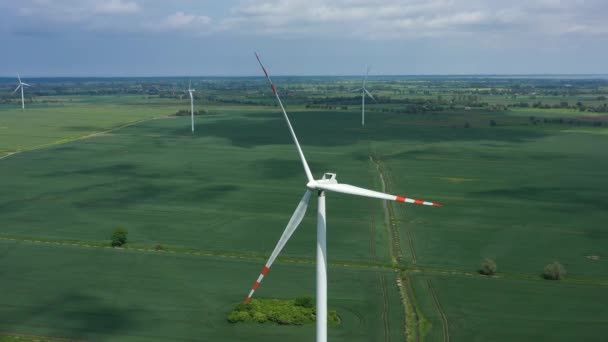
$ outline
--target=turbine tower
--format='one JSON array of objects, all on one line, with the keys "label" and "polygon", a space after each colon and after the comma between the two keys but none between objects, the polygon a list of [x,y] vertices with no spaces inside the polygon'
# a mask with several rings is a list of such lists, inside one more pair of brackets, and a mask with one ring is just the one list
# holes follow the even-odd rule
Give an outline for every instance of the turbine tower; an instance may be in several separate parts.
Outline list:
[{"label": "turbine tower", "polygon": [[377,103],[377,102],[370,92],[366,89],[366,82],[371,68],[368,64],[366,74],[364,78],[362,83],[362,87],[353,90],[350,92],[354,92],[361,91],[362,101],[362,126],[366,125],[365,124],[365,98],[366,94],[373,100]]},{"label": "turbine tower", "polygon": [[24,104],[24,87],[30,87],[32,86],[28,84],[23,82],[22,81],[19,74],[18,75],[18,82],[19,82],[17,87],[12,94],[15,94],[20,88],[21,92],[22,108],[23,111],[25,107]]},{"label": "turbine tower", "polygon": [[193,92],[195,92],[195,89],[192,89],[191,82],[190,80],[188,90],[191,102],[191,129],[193,133],[194,131],[194,111],[193,96]]},{"label": "turbine tower", "polygon": [[318,200],[317,226],[316,271],[316,342],[327,342],[327,261],[326,238],[326,207],[325,192],[336,192],[351,195],[375,198],[400,202],[439,207],[439,204],[374,191],[338,182],[334,173],[325,173],[321,179],[315,180],[307,163],[304,155],[276,88],[256,52],[256,57],[267,79],[281,109],[295,145],[307,178],[306,191],[295,210],[276,246],[244,302],[248,304],[254,293],[285,245],[301,222],[306,212],[309,200],[313,192],[317,192]]}]

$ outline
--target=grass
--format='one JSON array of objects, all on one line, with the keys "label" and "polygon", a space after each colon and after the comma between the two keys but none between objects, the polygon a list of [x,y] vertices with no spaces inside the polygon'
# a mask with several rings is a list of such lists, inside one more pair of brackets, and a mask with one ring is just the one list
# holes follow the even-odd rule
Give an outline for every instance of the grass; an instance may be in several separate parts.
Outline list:
[{"label": "grass", "polygon": [[[12,294],[0,297],[0,332],[90,340],[240,340],[254,336],[262,340],[310,340],[314,331],[305,327],[229,325],[224,317],[246,294],[305,189],[305,178],[285,126],[276,108],[236,106],[212,107],[215,114],[198,119],[194,136],[189,131],[189,118],[168,118],[146,121],[82,140],[52,144],[138,119],[174,113],[179,103],[156,99],[81,97],[73,113],[60,110],[57,103],[32,106],[31,122],[55,123],[0,139],[0,150],[9,151],[20,145],[29,151],[0,160],[0,214],[4,218],[0,237],[13,237],[16,241],[0,240],[1,293]],[[422,318],[424,340],[442,340],[447,330],[452,340],[485,340],[592,339],[605,334],[606,318],[598,306],[606,299],[605,235],[607,181],[604,176],[608,163],[603,157],[608,141],[600,128],[585,127],[585,132],[564,132],[565,126],[530,126],[526,115],[477,110],[407,115],[368,112],[366,127],[361,129],[357,107],[347,111],[306,110],[301,106],[290,106],[293,124],[315,175],[335,171],[340,182],[381,190],[379,175],[370,155],[379,161],[391,193],[443,203],[442,208],[393,205],[394,221],[403,254],[399,261],[412,278],[416,310]],[[404,312],[394,280],[382,205],[378,201],[332,194],[327,196],[330,305],[341,313],[342,325],[330,331],[332,340],[402,340]],[[255,295],[261,298],[290,298],[314,291],[315,203],[312,199],[308,215]],[[86,248],[83,243],[98,246],[108,243],[112,229],[120,224],[129,230],[129,249]],[[558,260],[568,269],[568,276],[561,282],[545,282],[540,275],[545,264]],[[475,274],[484,258],[494,258],[499,270],[498,278],[484,278]],[[71,133],[64,123],[77,117],[88,128]],[[23,240],[75,241],[74,245],[41,244]],[[138,251],[139,247],[149,249],[160,243],[168,252]],[[12,117],[18,114],[0,108],[0,121]],[[372,269],[352,266],[380,264],[387,268]],[[495,119],[499,126],[489,127],[489,119]]]},{"label": "grass", "polygon": [[[2,233],[19,241],[1,240],[8,252],[0,260],[11,281],[3,281],[0,292],[14,294],[0,303],[0,331],[75,339],[148,340],[185,340],[203,337],[214,340],[238,340],[256,335],[260,340],[310,340],[315,328],[234,328],[225,321],[228,310],[244,298],[264,263],[258,258],[269,254],[305,188],[305,180],[288,137],[274,134],[285,124],[264,111],[244,109],[232,108],[201,120],[194,136],[189,133],[189,118],[169,118],[143,122],[102,135],[14,155],[0,162],[4,190],[0,196],[0,210],[4,218]],[[399,339],[403,334],[403,316],[398,293],[388,269],[372,269],[365,275],[357,268],[336,266],[341,264],[388,262],[386,233],[382,227],[369,230],[370,217],[383,215],[381,203],[369,200],[331,194],[328,198],[330,279],[330,305],[341,313],[342,325],[330,333],[333,340],[364,340]],[[352,183],[373,188],[378,181],[374,166],[358,150],[367,146],[362,142],[350,143],[357,133],[351,133],[345,140],[315,139],[315,117],[295,114],[293,123],[303,127],[302,139],[316,175],[340,165],[339,176]],[[308,215],[286,248],[284,256],[309,262],[274,266],[255,296],[289,298],[302,293],[314,293],[314,267],[315,216],[313,199]],[[129,246],[164,246],[169,252],[143,252],[132,249],[112,249],[85,247],[107,245],[113,228],[120,224],[129,230]],[[254,255],[251,260],[173,253],[173,251],[210,250],[211,254]],[[22,239],[57,241],[51,244],[26,242]],[[331,127],[339,126],[350,117],[342,116]],[[73,245],[60,244],[67,240],[76,241]],[[44,281],[42,288],[33,279]]]},{"label": "grass", "polygon": [[[2,279],[0,293],[10,293],[10,296],[0,296],[0,331],[83,340],[108,340],[117,341],[140,340],[190,340],[202,338],[212,340],[238,340],[255,337],[261,340],[276,341],[309,341],[314,335],[314,327],[288,327],[280,326],[232,325],[226,321],[226,315],[233,306],[245,298],[262,262],[136,251],[47,245],[0,241]],[[340,312],[342,324],[330,330],[330,338],[334,340],[363,341],[384,339],[382,316],[384,307],[378,299],[383,296],[377,285],[377,278],[389,271],[362,271],[331,267],[330,272],[331,286],[329,304]],[[314,266],[283,264],[278,262],[255,294],[260,297],[293,298],[302,293],[314,293]],[[396,312],[391,324],[398,324],[400,320],[398,299],[389,307]],[[393,332],[392,339],[399,339],[400,329]],[[398,296],[396,289],[391,288],[390,296]]]},{"label": "grass", "polygon": [[28,104],[26,110],[7,105],[0,105],[0,156],[9,152],[28,150],[63,143],[89,135],[145,119],[172,114],[186,105],[175,101],[144,100],[140,97],[131,96],[119,97],[95,97],[77,96],[72,98],[47,98],[57,102]]},{"label": "grass", "polygon": [[536,341],[540,340],[563,341],[581,340],[590,341],[603,341],[605,337],[608,315],[600,298],[605,297],[605,287],[549,282],[487,278],[480,277],[470,278],[455,276],[430,276],[416,275],[414,279],[415,289],[419,297],[425,299],[421,306],[434,327],[429,334],[425,336],[425,341],[444,341],[441,321],[438,309],[429,299],[428,281],[430,280],[447,318],[449,339],[456,341]]},{"label": "grass", "polygon": [[[556,260],[567,266],[572,277],[608,279],[608,271],[601,263],[591,261],[585,256],[601,254],[608,237],[603,230],[603,223],[608,217],[604,193],[608,187],[608,182],[602,175],[608,163],[604,158],[597,158],[608,146],[608,139],[594,135],[582,134],[567,134],[553,131],[552,135],[515,142],[486,141],[427,145],[423,148],[412,147],[399,155],[385,159],[393,184],[393,189],[407,188],[413,195],[443,202],[445,207],[432,212],[396,206],[398,219],[402,220],[401,239],[413,238],[416,249],[417,265],[460,269],[464,271],[475,272],[484,258],[494,258],[501,272],[539,274],[547,263]],[[460,178],[470,180],[465,182],[452,182],[449,178]]]}]

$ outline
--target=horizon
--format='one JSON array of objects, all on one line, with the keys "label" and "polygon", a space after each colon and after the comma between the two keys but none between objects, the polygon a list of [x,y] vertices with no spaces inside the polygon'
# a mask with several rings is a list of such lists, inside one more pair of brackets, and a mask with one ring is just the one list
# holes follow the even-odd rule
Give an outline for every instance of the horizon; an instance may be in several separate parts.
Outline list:
[{"label": "horizon", "polygon": [[[538,79],[548,78],[579,79],[608,78],[608,73],[595,73],[563,74],[553,73],[505,74],[401,74],[374,74],[370,73],[367,77],[374,78],[380,78],[385,77],[390,78],[394,77],[409,78],[433,78],[437,77],[454,78],[540,78]],[[102,76],[88,75],[66,76],[55,76],[25,75],[20,73],[21,79],[93,79],[146,79],[165,78],[169,79],[174,78],[180,79],[197,78],[260,78],[265,79],[265,75],[242,74],[244,75],[133,75],[129,76],[115,75]],[[364,74],[312,74],[308,75],[296,74],[277,74],[271,76],[274,78],[297,77],[347,78],[361,78]],[[0,80],[10,80],[17,79],[17,75],[13,76],[0,75]]]}]

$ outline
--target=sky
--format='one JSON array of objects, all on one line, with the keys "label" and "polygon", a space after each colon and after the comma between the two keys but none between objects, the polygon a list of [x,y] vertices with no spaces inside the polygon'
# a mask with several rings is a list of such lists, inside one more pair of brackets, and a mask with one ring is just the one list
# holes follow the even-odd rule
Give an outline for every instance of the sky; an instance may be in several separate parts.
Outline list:
[{"label": "sky", "polygon": [[25,76],[258,76],[260,72],[252,52],[258,51],[273,75],[357,75],[363,73],[367,64],[372,65],[372,74],[385,75],[508,74],[608,74],[608,0],[170,0],[0,0],[0,76],[12,76],[18,72]]}]

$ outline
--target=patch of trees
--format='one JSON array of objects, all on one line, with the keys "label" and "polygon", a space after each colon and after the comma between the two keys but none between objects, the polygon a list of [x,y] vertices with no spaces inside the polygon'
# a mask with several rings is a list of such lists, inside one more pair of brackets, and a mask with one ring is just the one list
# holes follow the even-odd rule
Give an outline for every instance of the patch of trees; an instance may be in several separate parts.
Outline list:
[{"label": "patch of trees", "polygon": [[524,102],[515,103],[506,105],[507,107],[520,108],[526,108],[549,109],[570,109],[577,110],[581,112],[587,112],[608,113],[608,103],[598,104],[599,105],[584,104],[580,101],[573,105],[569,105],[569,103],[564,101],[557,103],[552,104],[546,103],[542,103],[541,101],[537,101],[532,103]]},{"label": "patch of trees", "polygon": [[[227,320],[231,323],[256,323],[261,324],[269,322],[284,325],[301,325],[315,323],[316,317],[315,300],[309,296],[304,296],[291,300],[265,299],[253,299],[247,304],[243,303],[236,305],[233,310],[228,316]],[[328,310],[328,322],[331,326],[340,324],[340,318],[335,310]]]},{"label": "patch of trees", "polygon": [[584,119],[562,118],[537,118],[534,116],[530,116],[529,120],[533,125],[546,124],[562,125],[579,126],[597,127],[608,126],[608,122],[598,121],[600,120]]},{"label": "patch of trees", "polygon": [[486,258],[482,263],[479,272],[481,274],[490,276],[495,275],[497,271],[497,267],[496,262],[492,259]]},{"label": "patch of trees", "polygon": [[543,278],[547,279],[548,280],[560,280],[564,278],[567,272],[566,271],[565,267],[558,262],[556,261],[545,266],[543,273]]},{"label": "patch of trees", "polygon": [[111,238],[111,245],[114,247],[120,247],[127,243],[128,230],[126,228],[122,227],[117,227],[113,230]]},{"label": "patch of trees", "polygon": [[[179,110],[173,115],[178,116],[191,116],[191,111],[189,110]],[[195,109],[194,114],[196,116],[202,115],[206,115],[207,113],[208,112],[202,109],[197,111]]]}]

